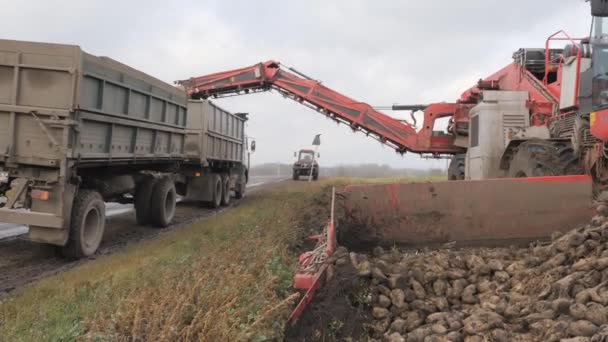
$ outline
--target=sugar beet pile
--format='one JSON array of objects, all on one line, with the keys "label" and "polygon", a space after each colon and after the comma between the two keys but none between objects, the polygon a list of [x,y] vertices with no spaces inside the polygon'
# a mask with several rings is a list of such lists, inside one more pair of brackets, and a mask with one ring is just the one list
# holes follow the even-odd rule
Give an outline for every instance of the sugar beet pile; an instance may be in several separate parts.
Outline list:
[{"label": "sugar beet pile", "polygon": [[597,214],[588,225],[561,235],[554,234],[550,243],[533,245],[528,248],[448,249],[402,252],[396,249],[386,250],[376,246],[372,254],[348,253],[342,246],[332,258],[338,266],[350,261],[361,279],[369,280],[370,286],[367,298],[374,320],[368,327],[370,336],[378,340],[403,341],[608,341],[608,206],[600,203]]}]

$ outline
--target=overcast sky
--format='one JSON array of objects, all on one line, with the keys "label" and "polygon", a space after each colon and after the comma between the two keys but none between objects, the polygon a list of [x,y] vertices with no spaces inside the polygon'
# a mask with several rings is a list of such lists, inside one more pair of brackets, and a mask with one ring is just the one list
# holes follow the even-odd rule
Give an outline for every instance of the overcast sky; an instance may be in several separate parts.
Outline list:
[{"label": "overcast sky", "polygon": [[[374,105],[382,105],[452,101],[479,79],[510,63],[512,52],[521,47],[542,47],[548,35],[562,28],[574,36],[587,36],[590,27],[589,5],[582,0],[441,0],[407,1],[320,0],[302,1],[259,0],[253,1],[91,1],[27,1],[1,0],[0,22],[2,38],[76,44],[92,54],[109,56],[168,82],[249,65],[271,59],[280,61],[320,80],[326,85],[354,99]],[[275,93],[265,93],[218,100],[219,105],[231,111],[250,112],[249,135],[257,139],[257,150],[251,162],[293,162],[293,151],[310,146],[314,134],[322,133],[321,164],[385,163],[395,167],[425,168],[435,166],[445,166],[445,162],[423,160],[413,154],[402,157],[360,133],[353,133],[344,125],[339,126],[313,111]],[[410,117],[404,113],[392,112],[399,118]]]}]

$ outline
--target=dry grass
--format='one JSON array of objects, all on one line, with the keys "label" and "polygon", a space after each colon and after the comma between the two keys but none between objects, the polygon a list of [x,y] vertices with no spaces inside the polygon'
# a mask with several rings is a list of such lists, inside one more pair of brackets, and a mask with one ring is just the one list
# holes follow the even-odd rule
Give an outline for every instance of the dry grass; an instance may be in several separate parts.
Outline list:
[{"label": "dry grass", "polygon": [[0,341],[84,340],[105,341],[216,341],[261,340],[281,338],[285,321],[298,296],[291,293],[290,287],[297,253],[293,247],[298,243],[300,231],[311,229],[303,222],[325,211],[328,193],[325,182],[314,183],[291,183],[255,193],[229,211],[181,230],[167,233],[152,240],[128,247],[123,251],[99,258],[56,276],[50,277],[18,291],[0,304]]}]

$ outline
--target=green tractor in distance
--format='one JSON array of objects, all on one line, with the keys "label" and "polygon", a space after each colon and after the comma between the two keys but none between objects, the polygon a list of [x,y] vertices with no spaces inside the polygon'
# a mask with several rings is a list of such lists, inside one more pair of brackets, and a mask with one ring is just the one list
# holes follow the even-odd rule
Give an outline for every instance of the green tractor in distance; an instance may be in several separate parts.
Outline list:
[{"label": "green tractor in distance", "polygon": [[[307,179],[317,180],[319,175],[319,165],[315,158],[315,152],[310,149],[302,149],[298,152],[294,152],[294,157],[298,159],[294,163],[292,168],[293,172],[293,180],[299,180],[299,176],[305,176],[309,178]],[[317,153],[316,157],[318,158],[321,156]]]}]

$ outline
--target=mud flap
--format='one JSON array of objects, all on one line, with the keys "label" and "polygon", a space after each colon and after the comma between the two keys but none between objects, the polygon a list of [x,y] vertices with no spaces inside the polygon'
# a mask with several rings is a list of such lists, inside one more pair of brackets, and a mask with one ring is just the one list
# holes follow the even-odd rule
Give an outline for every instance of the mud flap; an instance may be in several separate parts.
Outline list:
[{"label": "mud flap", "polygon": [[521,244],[548,237],[555,231],[566,231],[588,222],[593,215],[592,196],[592,181],[589,176],[566,176],[443,182],[428,183],[355,185],[347,186],[342,193],[343,216],[338,225],[338,243],[352,248],[366,249],[374,245],[427,246],[453,242],[457,245],[482,246]]}]

